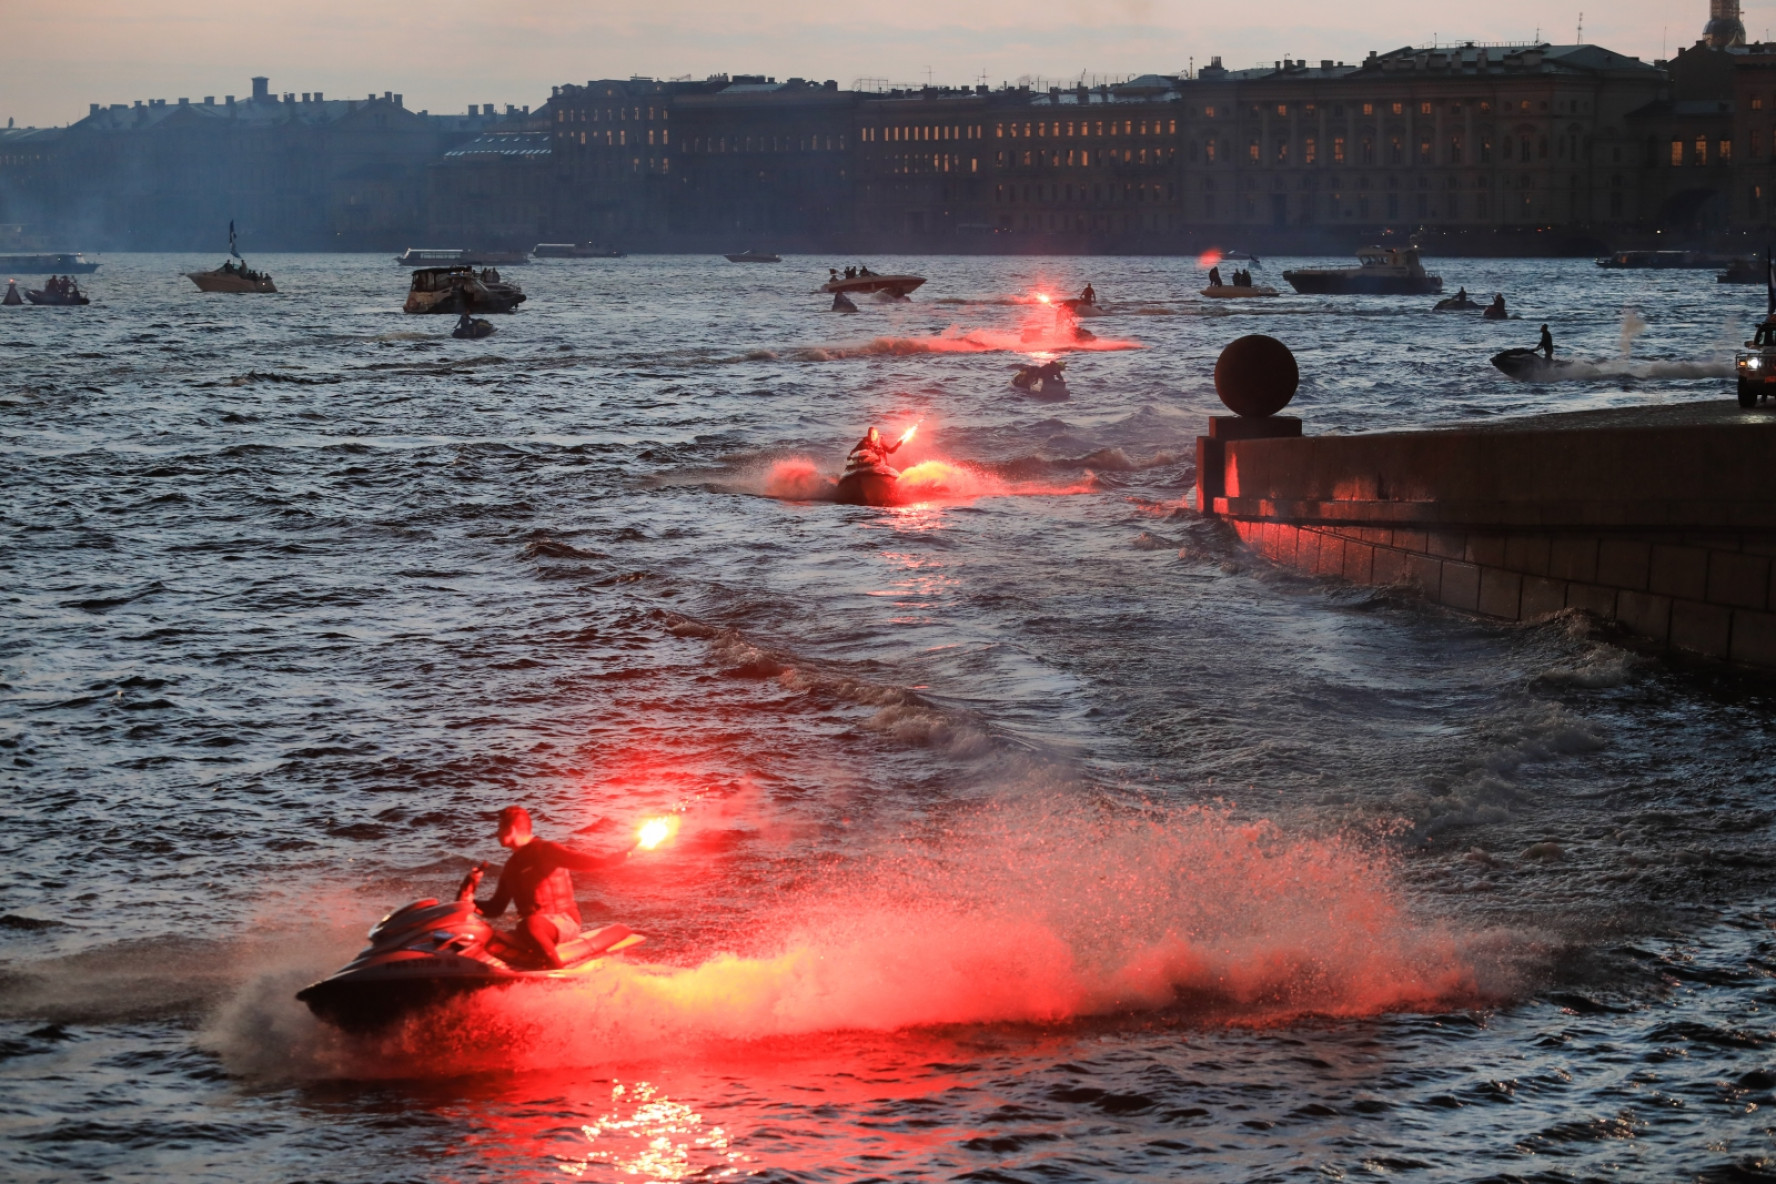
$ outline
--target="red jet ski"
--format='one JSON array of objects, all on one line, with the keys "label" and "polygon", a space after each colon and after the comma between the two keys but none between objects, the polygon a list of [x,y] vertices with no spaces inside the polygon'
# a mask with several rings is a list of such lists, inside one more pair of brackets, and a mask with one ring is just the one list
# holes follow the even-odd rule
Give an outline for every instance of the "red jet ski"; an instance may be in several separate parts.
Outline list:
[{"label": "red jet ski", "polygon": [[847,505],[892,506],[900,504],[898,493],[899,472],[883,462],[863,462],[861,458],[853,457],[838,481],[834,496],[835,502]]},{"label": "red jet ski", "polygon": [[488,949],[494,929],[477,910],[473,895],[486,867],[481,864],[467,874],[453,902],[421,899],[383,917],[369,932],[369,945],[338,972],[301,990],[296,996],[317,1018],[351,1033],[372,1033],[428,1007],[469,993],[527,982],[569,982],[607,956],[640,944],[646,939],[618,923],[587,932],[557,947],[566,965],[560,970],[519,957],[503,946],[498,956]]}]

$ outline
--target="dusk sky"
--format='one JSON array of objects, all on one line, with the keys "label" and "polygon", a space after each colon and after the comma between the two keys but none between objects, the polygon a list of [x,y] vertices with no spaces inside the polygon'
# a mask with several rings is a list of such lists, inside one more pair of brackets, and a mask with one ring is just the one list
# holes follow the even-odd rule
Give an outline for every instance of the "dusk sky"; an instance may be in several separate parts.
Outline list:
[{"label": "dusk sky", "polygon": [[[315,0],[299,5],[168,0],[125,4],[114,0],[0,1],[0,116],[24,125],[60,125],[85,116],[89,103],[249,93],[249,76],[267,74],[275,92],[316,91],[342,98],[396,90],[412,109],[459,113],[470,103],[540,105],[554,83],[636,75],[701,78],[716,72],[836,79],[842,87],[864,78],[903,83],[998,83],[1027,76],[1055,80],[1179,71],[1219,54],[1233,68],[1281,58],[1360,60],[1367,51],[1455,38],[1484,41],[1573,40],[1583,4],[1508,0],[1453,5],[1380,0],[1358,5],[1330,5],[1321,0],[1275,0],[1262,7],[1190,0],[1115,0],[1083,5],[1073,0],[977,0],[969,5],[923,0],[855,7],[805,0],[656,0],[647,4],[553,0],[501,5],[440,0],[420,6]],[[1707,0],[1595,0],[1584,11],[1584,39],[1650,60],[1695,41],[1707,16]],[[1745,21],[1754,38],[1776,19],[1768,6],[1746,6]]]}]

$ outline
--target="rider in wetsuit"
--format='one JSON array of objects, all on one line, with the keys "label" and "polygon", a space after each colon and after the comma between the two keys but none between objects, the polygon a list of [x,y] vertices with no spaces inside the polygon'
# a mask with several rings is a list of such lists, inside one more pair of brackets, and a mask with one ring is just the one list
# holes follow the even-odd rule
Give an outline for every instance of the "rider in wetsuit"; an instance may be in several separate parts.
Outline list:
[{"label": "rider in wetsuit", "polygon": [[521,806],[510,806],[499,812],[498,843],[513,851],[500,873],[494,897],[488,902],[477,902],[477,909],[490,920],[499,917],[509,904],[515,904],[521,921],[515,934],[496,934],[500,942],[526,952],[540,955],[547,964],[558,969],[564,965],[556,946],[578,936],[582,924],[568,869],[588,871],[605,870],[624,856],[597,856],[580,853],[534,836],[529,813]]},{"label": "rider in wetsuit", "polygon": [[879,464],[887,467],[887,458],[901,446],[902,441],[897,440],[891,444],[884,441],[877,427],[872,424],[865,437],[848,453],[847,466],[865,467]]},{"label": "rider in wetsuit", "polygon": [[1554,356],[1554,350],[1553,339],[1548,325],[1544,323],[1541,327],[1540,338],[1536,349],[1544,353],[1547,360],[1552,361]]}]

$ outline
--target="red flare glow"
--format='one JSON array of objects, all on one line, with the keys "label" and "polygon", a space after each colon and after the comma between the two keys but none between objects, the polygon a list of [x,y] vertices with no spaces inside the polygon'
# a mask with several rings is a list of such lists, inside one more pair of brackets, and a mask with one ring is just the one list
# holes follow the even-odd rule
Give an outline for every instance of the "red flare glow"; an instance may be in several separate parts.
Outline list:
[{"label": "red flare glow", "polygon": [[654,849],[674,835],[678,828],[678,819],[669,815],[646,820],[639,828],[637,845],[638,849],[649,850]]},{"label": "red flare glow", "polygon": [[1210,248],[1199,256],[1198,263],[1200,268],[1205,269],[1217,266],[1223,260],[1224,256],[1218,249]]},{"label": "red flare glow", "polygon": [[909,442],[913,437],[920,423],[916,423],[907,429],[900,437],[898,443],[903,445]]}]

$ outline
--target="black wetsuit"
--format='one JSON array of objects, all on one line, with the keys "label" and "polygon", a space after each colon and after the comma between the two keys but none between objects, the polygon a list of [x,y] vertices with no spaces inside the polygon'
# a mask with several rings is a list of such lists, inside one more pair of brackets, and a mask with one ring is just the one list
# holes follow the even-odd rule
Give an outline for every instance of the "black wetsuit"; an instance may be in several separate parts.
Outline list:
[{"label": "black wetsuit", "polygon": [[1551,361],[1554,356],[1554,348],[1553,341],[1550,331],[1544,326],[1542,330],[1537,349],[1545,353],[1546,358]]},{"label": "black wetsuit", "polygon": [[540,838],[533,838],[509,857],[501,871],[494,897],[479,909],[488,918],[501,916],[509,904],[515,904],[521,918],[540,913],[571,917],[577,926],[581,920],[572,891],[572,880],[565,874],[568,869],[587,871],[603,870],[612,861],[609,857],[584,854]]}]

